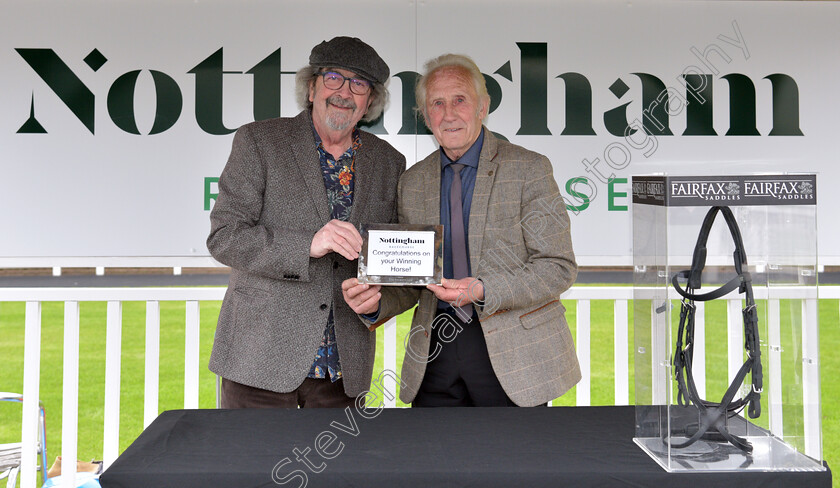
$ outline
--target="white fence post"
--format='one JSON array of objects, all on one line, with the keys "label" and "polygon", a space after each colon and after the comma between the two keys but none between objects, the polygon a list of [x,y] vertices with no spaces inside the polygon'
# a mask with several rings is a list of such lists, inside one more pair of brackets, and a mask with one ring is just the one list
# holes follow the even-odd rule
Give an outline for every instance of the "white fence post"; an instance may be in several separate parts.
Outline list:
[{"label": "white fence post", "polygon": [[184,409],[198,409],[199,385],[199,364],[200,336],[199,326],[200,322],[200,315],[199,302],[194,300],[186,301],[185,352],[185,374]]},{"label": "white fence post", "polygon": [[120,391],[121,349],[122,303],[118,301],[108,301],[107,306],[106,329],[106,364],[105,379],[103,459],[104,469],[108,467],[119,455]]},{"label": "white fence post", "polygon": [[783,408],[783,401],[781,375],[782,369],[781,325],[780,299],[768,299],[768,360],[770,384],[765,386],[769,391],[768,400],[769,398],[770,431],[776,436],[780,438],[784,437]]},{"label": "white fence post", "polygon": [[586,299],[578,299],[576,311],[576,325],[577,349],[581,372],[582,377],[576,388],[576,404],[579,406],[588,406],[591,402],[590,394],[591,382],[591,363],[590,330],[590,301]]},{"label": "white fence post", "polygon": [[39,408],[40,355],[41,341],[41,303],[37,301],[28,301],[25,307],[25,329],[23,394],[21,439],[22,443],[21,473],[20,484],[21,488],[36,488],[36,458],[38,438]]},{"label": "white fence post", "polygon": [[[64,309],[64,339],[62,411],[62,435],[61,450],[64,466],[74,467],[77,459],[78,417],[79,351],[79,340],[80,318],[79,303],[75,301],[66,301]],[[75,469],[64,469],[62,473],[62,488],[75,488]]]},{"label": "white fence post", "polygon": [[157,417],[159,405],[159,381],[160,339],[160,305],[158,301],[151,300],[146,302],[145,358],[144,419],[143,425],[144,429]]},{"label": "white fence post", "polygon": [[622,300],[616,299],[614,305],[614,401],[616,405],[629,405],[629,383],[628,340],[629,333],[628,326],[628,300]]},{"label": "white fence post", "polygon": [[[670,336],[667,326],[670,322],[664,318],[659,318],[657,311],[657,299],[651,301],[650,309],[651,319],[651,366],[652,370],[651,375],[652,386],[651,391],[653,404],[658,405],[666,404],[667,399],[670,398],[670,390],[668,387],[668,370],[669,359],[666,352],[669,346]],[[665,310],[661,313],[670,314],[670,302],[664,304]]]},{"label": "white fence post", "polygon": [[820,393],[818,352],[819,348],[817,321],[818,312],[817,301],[814,297],[802,301],[802,354],[804,434],[805,438],[805,454],[815,458],[820,458],[821,449],[820,422]]},{"label": "white fence post", "polygon": [[695,308],[694,341],[691,346],[692,350],[692,372],[700,398],[706,398],[706,376],[705,323],[705,302],[694,302]]}]

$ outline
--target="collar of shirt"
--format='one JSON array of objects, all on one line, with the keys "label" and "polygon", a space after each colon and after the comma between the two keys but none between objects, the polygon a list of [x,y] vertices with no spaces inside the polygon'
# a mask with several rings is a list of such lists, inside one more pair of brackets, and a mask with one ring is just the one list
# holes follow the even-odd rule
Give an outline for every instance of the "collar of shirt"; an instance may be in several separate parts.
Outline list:
[{"label": "collar of shirt", "polygon": [[339,161],[348,157],[354,156],[356,151],[360,148],[362,144],[358,127],[354,127],[352,134],[352,142],[350,147],[341,155],[337,158],[333,155],[329,153],[324,149],[321,137],[315,129],[310,117],[310,124],[317,149],[323,152],[335,161]]},{"label": "collar of shirt", "polygon": [[442,147],[440,148],[441,160],[441,169],[443,170],[450,164],[456,162],[473,168],[477,168],[480,157],[481,150],[483,146],[484,132],[484,128],[482,128],[478,138],[474,143],[457,161],[453,161],[447,156]]}]

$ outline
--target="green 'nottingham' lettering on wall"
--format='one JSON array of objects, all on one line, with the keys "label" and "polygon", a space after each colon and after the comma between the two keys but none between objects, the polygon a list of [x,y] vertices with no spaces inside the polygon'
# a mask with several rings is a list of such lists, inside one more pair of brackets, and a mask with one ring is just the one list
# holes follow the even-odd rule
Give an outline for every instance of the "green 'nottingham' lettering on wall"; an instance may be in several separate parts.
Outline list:
[{"label": "green 'nottingham' lettering on wall", "polygon": [[617,205],[615,201],[616,197],[622,197],[626,198],[628,196],[627,192],[619,192],[615,191],[615,184],[625,184],[628,182],[627,178],[611,178],[608,183],[608,211],[628,211],[628,205]]},{"label": "green 'nottingham' lettering on wall", "polygon": [[582,184],[587,186],[588,188],[593,189],[593,185],[591,185],[588,179],[584,177],[577,177],[567,180],[565,187],[566,191],[575,199],[580,199],[582,203],[578,205],[572,205],[568,203],[566,205],[567,210],[577,213],[584,210],[589,207],[591,201],[590,196],[579,191],[577,185]]},{"label": "green 'nottingham' lettering on wall", "polygon": [[219,178],[217,177],[204,177],[204,210],[206,211],[210,210],[210,204],[211,200],[215,201],[218,195],[218,189],[216,189],[216,193],[212,193],[212,185],[218,184]]},{"label": "green 'nottingham' lettering on wall", "polygon": [[[515,42],[519,52],[519,78],[514,78],[509,58],[491,75],[484,75],[491,100],[490,113],[502,104],[505,93],[519,89],[520,96],[520,117],[517,135],[552,136],[549,126],[549,94],[561,89],[565,96],[565,109],[553,119],[563,122],[560,136],[595,136],[593,104],[611,93],[618,104],[602,113],[603,129],[615,137],[625,137],[639,130],[630,121],[639,118],[647,135],[673,136],[669,121],[682,116],[687,124],[682,136],[715,136],[719,134],[713,125],[714,83],[726,82],[729,86],[729,128],[724,136],[757,136],[756,113],[772,113],[772,127],[768,136],[802,136],[799,120],[799,88],[793,77],[783,73],[773,73],[763,77],[772,87],[771,111],[758,111],[754,81],[746,75],[733,73],[722,76],[692,71],[677,76],[678,85],[669,87],[657,75],[640,72],[623,73],[605,90],[594,91],[589,79],[583,73],[553,71],[549,63],[549,44],[545,42]],[[48,133],[36,113],[41,104],[60,102],[93,134],[96,128],[95,109],[97,98],[106,97],[109,117],[116,127],[130,134],[142,135],[136,123],[134,103],[138,77],[144,71],[152,76],[155,93],[155,121],[147,136],[165,132],[187,117],[182,117],[184,88],[178,84],[179,77],[148,68],[131,70],[104,81],[108,89],[96,94],[82,80],[91,78],[90,74],[81,77],[51,48],[15,48],[18,54],[41,79],[52,94],[44,94],[40,88],[33,90],[29,115],[17,133]],[[192,68],[182,72],[193,76],[195,122],[206,134],[227,135],[236,129],[224,125],[223,100],[225,82],[229,77],[250,76],[253,81],[253,111],[254,121],[281,116],[281,86],[293,82],[295,71],[282,70],[281,51],[279,47],[248,70],[225,69],[224,48],[220,47]],[[401,102],[392,108],[402,111],[401,125],[396,134],[429,134],[428,130],[414,112],[414,85],[420,74],[402,70],[394,75],[402,86]],[[82,59],[95,74],[110,60],[97,48]],[[367,125],[367,130],[377,134],[387,134],[382,118]],[[620,76],[635,76],[637,89],[632,89]],[[628,112],[634,101],[643,109],[634,115]]]}]

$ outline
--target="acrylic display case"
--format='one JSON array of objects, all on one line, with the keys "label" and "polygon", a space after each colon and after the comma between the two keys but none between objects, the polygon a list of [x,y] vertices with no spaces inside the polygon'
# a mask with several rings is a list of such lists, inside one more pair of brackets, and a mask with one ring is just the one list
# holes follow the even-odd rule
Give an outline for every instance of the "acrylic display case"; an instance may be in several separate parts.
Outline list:
[{"label": "acrylic display case", "polygon": [[[668,472],[754,470],[822,470],[819,379],[816,187],[816,174],[726,176],[637,176],[632,179],[633,209],[634,302],[633,306],[636,416],[635,442]],[[702,226],[711,208],[718,206],[702,252],[695,249]],[[688,299],[674,287],[675,274],[679,287],[691,297],[702,296],[730,283],[732,290],[709,301]],[[734,232],[741,232],[744,264],[738,274]],[[722,403],[737,407],[739,399],[754,401],[730,412],[713,404]],[[755,335],[753,353],[747,346]],[[694,319],[684,319],[681,329],[681,312]],[[723,217],[731,212],[732,225]],[[756,324],[746,327],[749,316]],[[746,299],[750,287],[754,300]],[[722,402],[727,392],[733,398]],[[690,361],[690,374],[684,367]]]}]

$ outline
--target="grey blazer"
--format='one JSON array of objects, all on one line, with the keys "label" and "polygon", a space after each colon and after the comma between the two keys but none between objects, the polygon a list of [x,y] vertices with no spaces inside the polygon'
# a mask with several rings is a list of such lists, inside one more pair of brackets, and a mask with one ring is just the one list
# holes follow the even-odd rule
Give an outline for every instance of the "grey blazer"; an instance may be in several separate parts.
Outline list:
[{"label": "grey blazer", "polygon": [[[331,218],[309,111],[305,110],[294,118],[283,118],[254,122],[241,127],[235,134],[229,159],[220,177],[218,196],[210,216],[211,230],[206,245],[215,259],[233,268],[219,318],[209,368],[223,377],[243,384],[278,392],[288,392],[297,388],[307,376],[324,333],[330,308],[334,310],[335,330],[346,394],[354,397],[370,387],[375,348],[375,335],[362,325],[342,297],[341,282],[357,274],[357,262],[347,260],[334,252],[316,260],[309,257],[310,244],[315,233]],[[396,220],[396,190],[398,179],[405,169],[405,156],[374,135],[361,131],[362,144],[356,156],[354,198],[350,219],[352,224],[392,222]]]},{"label": "grey blazer", "polygon": [[[573,340],[558,296],[573,284],[577,273],[565,203],[559,192],[549,160],[544,156],[496,138],[487,128],[480,157],[469,221],[469,249],[472,274],[484,282],[486,300],[478,313],[493,368],[505,392],[519,406],[532,406],[544,403],[560,396],[578,382],[581,376]],[[419,302],[413,318],[401,374],[401,400],[408,403],[414,399],[423,377],[430,353],[430,335],[438,301],[428,289],[383,287],[380,318],[395,315]],[[440,155],[436,151],[404,172],[400,180],[398,198],[399,222],[415,224],[440,224]]]}]

